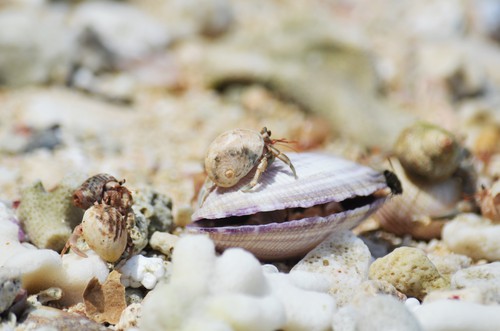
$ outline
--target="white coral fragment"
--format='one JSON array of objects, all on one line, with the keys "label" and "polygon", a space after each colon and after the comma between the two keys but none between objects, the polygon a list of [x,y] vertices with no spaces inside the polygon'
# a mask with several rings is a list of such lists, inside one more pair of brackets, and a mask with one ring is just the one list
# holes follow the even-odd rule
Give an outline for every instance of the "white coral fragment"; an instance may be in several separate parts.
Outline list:
[{"label": "white coral fragment", "polygon": [[[289,275],[272,271],[262,267],[259,262],[251,253],[239,248],[227,249],[220,257],[216,257],[213,242],[206,236],[185,236],[178,241],[173,252],[172,274],[168,282],[160,283],[144,300],[143,313],[139,323],[141,330],[173,329],[178,330],[273,330],[281,329],[292,330],[328,330],[331,325],[332,316],[335,309],[335,301],[329,294],[300,288]],[[310,280],[304,280],[304,284],[310,284]],[[307,273],[301,275],[306,278]]]},{"label": "white coral fragment", "polygon": [[161,258],[147,257],[140,255],[136,255],[131,257],[120,270],[122,274],[121,282],[126,287],[131,287],[135,288],[143,286],[147,289],[153,289],[157,283],[166,273],[164,262]]}]

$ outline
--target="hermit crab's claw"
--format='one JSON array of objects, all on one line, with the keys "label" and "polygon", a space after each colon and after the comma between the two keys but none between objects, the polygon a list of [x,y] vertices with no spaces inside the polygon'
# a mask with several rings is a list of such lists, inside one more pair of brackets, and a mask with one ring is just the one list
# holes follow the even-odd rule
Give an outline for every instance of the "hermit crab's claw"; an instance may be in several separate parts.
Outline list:
[{"label": "hermit crab's claw", "polygon": [[76,226],[73,232],[66,243],[62,251],[61,252],[61,257],[67,252],[70,247],[74,253],[82,257],[87,258],[88,256],[83,252],[77,248],[76,244],[78,239],[82,234],[82,228],[81,224],[77,226]]}]

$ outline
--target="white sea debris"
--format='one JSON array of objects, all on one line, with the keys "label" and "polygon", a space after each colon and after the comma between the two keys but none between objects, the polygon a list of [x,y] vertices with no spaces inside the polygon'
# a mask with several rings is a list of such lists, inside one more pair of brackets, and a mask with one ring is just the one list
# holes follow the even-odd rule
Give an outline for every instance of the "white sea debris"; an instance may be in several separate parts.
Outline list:
[{"label": "white sea debris", "polygon": [[128,260],[123,267],[119,268],[122,275],[121,281],[124,286],[137,288],[138,287],[143,286],[147,289],[153,289],[157,283],[166,273],[165,263],[161,258],[147,257],[140,255],[135,255]]},{"label": "white sea debris", "polygon": [[[264,271],[258,260],[250,253],[240,248],[228,248],[220,257],[216,257],[214,243],[205,236],[183,236],[178,242],[173,253],[172,275],[168,281],[161,283],[145,298],[142,317],[139,323],[141,330],[175,329],[180,330],[274,330],[278,329],[295,330],[326,330],[330,328],[332,315],[336,308],[335,300],[327,293],[303,289],[296,285],[288,274]],[[302,279],[303,284],[311,282]]]}]

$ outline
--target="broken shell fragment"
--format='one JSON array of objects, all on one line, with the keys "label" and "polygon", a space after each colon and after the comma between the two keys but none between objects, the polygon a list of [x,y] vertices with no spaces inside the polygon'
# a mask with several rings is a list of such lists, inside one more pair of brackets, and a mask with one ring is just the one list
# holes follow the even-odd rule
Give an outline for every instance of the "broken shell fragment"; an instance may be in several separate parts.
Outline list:
[{"label": "broken shell fragment", "polygon": [[[262,260],[275,260],[303,256],[333,232],[352,228],[377,209],[392,194],[384,174],[352,162],[325,154],[306,153],[300,154],[290,153],[289,157],[297,171],[298,179],[291,175],[291,169],[281,162],[274,162],[263,175],[258,185],[250,192],[242,192],[240,189],[245,180],[235,186],[228,188],[218,187],[208,194],[204,202],[194,213],[188,231],[192,233],[205,233],[211,237],[219,250],[231,247],[241,247],[251,252]],[[247,176],[254,176],[251,171]]]}]

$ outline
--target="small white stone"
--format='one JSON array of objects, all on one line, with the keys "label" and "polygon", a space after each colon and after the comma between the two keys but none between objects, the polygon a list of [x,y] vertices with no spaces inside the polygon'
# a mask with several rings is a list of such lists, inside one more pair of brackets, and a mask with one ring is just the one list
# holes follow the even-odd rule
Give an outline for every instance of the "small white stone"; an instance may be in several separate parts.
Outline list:
[{"label": "small white stone", "polygon": [[285,306],[286,314],[286,323],[282,329],[295,331],[304,330],[313,331],[328,330],[331,324],[332,316],[336,308],[336,304],[334,298],[328,294],[310,291],[305,290],[295,286],[291,281],[289,275],[280,273],[276,274],[266,274],[266,278],[269,280],[272,292],[276,295]]},{"label": "small white stone", "polygon": [[215,294],[224,293],[241,293],[255,296],[259,296],[267,294],[269,290],[263,271],[259,262],[252,254],[240,248],[229,248],[215,261],[215,267],[210,286],[210,291]]},{"label": "small white stone", "polygon": [[312,291],[328,293],[330,286],[330,282],[327,276],[328,275],[299,270],[296,270],[289,273],[289,277],[291,282],[295,285],[303,289]]},{"label": "small white stone", "polygon": [[194,293],[198,292],[203,293],[207,291],[207,286],[214,268],[216,259],[214,243],[206,236],[189,236],[183,237],[178,242],[172,256],[173,267],[172,268],[171,282],[185,285]]},{"label": "small white stone", "polygon": [[419,324],[411,312],[407,309],[403,303],[390,296],[380,295],[379,296],[367,297],[365,301],[360,302],[355,306],[346,306],[341,309],[338,314],[334,315],[332,327],[334,331],[421,331]]},{"label": "small white stone", "polygon": [[121,274],[122,273],[121,281],[124,286],[128,287],[128,286],[136,288],[142,285],[147,289],[153,289],[159,279],[165,275],[165,268],[163,260],[161,258],[147,257],[140,255],[135,255],[128,260],[120,269]]},{"label": "small white stone", "polygon": [[278,268],[274,265],[270,264],[265,264],[261,266],[264,273],[277,273],[279,272]]},{"label": "small white stone", "polygon": [[370,251],[366,245],[350,231],[344,231],[342,232],[333,234],[305,256],[297,265],[292,268],[291,274],[297,271],[306,271],[324,275],[330,283],[330,288],[329,293],[334,296],[340,307],[350,301],[359,286],[364,280],[368,279],[368,270],[372,259]]},{"label": "small white stone", "polygon": [[266,331],[271,331],[281,329],[284,323],[286,318],[284,306],[276,296],[264,296],[258,297],[234,293],[226,294],[214,296],[208,300],[208,314],[228,323],[234,330],[247,331],[259,330]]},{"label": "small white stone", "polygon": [[474,289],[476,289],[480,292],[481,298],[480,303],[488,304],[491,303],[500,303],[500,262],[494,262],[488,264],[473,266],[459,271],[452,276],[451,281],[451,285],[452,289],[466,289],[470,290],[465,298],[470,298],[472,301],[476,301],[474,293]]},{"label": "small white stone", "polygon": [[495,285],[500,287],[500,262],[495,262],[487,264],[474,266],[460,270],[452,276],[451,283],[452,287],[456,288],[475,287],[479,287]]},{"label": "small white stone", "polygon": [[445,291],[434,291],[429,293],[425,298],[423,302],[428,303],[435,301],[444,300],[458,300],[477,303],[482,304],[488,304],[493,302],[487,302],[487,297],[488,297],[483,289],[475,287],[470,287],[472,288],[457,289]]},{"label": "small white stone", "polygon": [[488,306],[475,303],[455,300],[441,300],[422,305],[414,313],[425,331],[495,331],[500,330],[500,306]]},{"label": "small white stone", "polygon": [[420,307],[420,301],[417,299],[412,297],[407,299],[406,298],[405,305],[410,311],[413,311],[419,307]]},{"label": "small white stone", "polygon": [[498,239],[500,236],[500,225],[494,224],[489,220],[481,217],[475,214],[460,214],[445,225],[442,232],[442,239],[451,250],[457,253],[466,255],[474,259],[485,259],[491,261],[500,260],[500,242]]},{"label": "small white stone", "polygon": [[105,281],[109,273],[107,265],[98,254],[91,250],[84,252],[87,254],[87,258],[81,257],[73,253],[65,254],[62,258],[62,265],[64,272],[62,275],[58,285],[51,285],[53,286],[60,287],[63,291],[63,296],[60,302],[65,305],[71,305],[83,301],[83,293],[90,280],[95,277],[102,283]]}]

